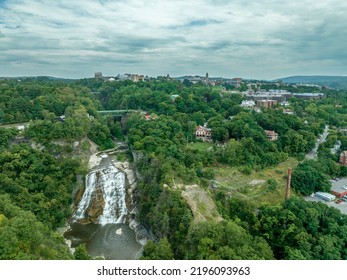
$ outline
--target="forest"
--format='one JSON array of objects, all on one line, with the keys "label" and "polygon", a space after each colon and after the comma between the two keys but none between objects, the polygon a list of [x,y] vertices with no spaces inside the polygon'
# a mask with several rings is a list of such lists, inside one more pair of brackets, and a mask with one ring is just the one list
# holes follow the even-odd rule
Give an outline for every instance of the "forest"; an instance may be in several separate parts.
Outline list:
[{"label": "forest", "polygon": [[[0,80],[0,241],[0,259],[90,259],[84,246],[79,247],[73,255],[69,251],[57,229],[65,224],[71,214],[71,204],[77,189],[82,188],[81,178],[87,173],[85,158],[92,140],[102,151],[113,147],[117,141],[126,141],[129,150],[128,155],[141,176],[136,199],[141,223],[155,235],[157,239],[146,243],[141,259],[343,259],[347,259],[347,218],[341,212],[322,203],[305,201],[302,197],[317,191],[330,191],[330,178],[347,176],[347,167],[338,164],[339,152],[347,149],[347,136],[339,129],[347,127],[347,91],[322,89],[326,97],[318,100],[307,100],[293,97],[289,99],[290,109],[296,114],[285,114],[280,105],[259,112],[240,107],[241,102],[247,98],[240,94],[231,93],[231,85],[209,86],[199,83],[195,84],[159,78],[143,82],[119,81],[111,82],[98,79],[88,79],[64,81],[35,78]],[[229,168],[248,176],[273,168],[291,159],[297,163],[293,168],[292,183],[293,195],[289,200],[261,202],[231,193],[226,187],[211,188],[219,169]],[[196,184],[211,197],[217,207],[219,219],[197,221],[192,209],[176,184],[185,185]],[[212,140],[207,149],[196,148],[203,143],[195,138],[195,126],[206,124],[211,128]],[[327,124],[330,128],[327,140],[319,145],[317,159],[308,159],[304,156],[313,149],[317,139]],[[134,110],[122,117],[102,116],[98,110]],[[288,85],[284,89],[293,92],[316,92],[316,88]],[[275,191],[280,182],[268,177],[268,192]],[[279,140],[269,141],[264,130],[277,131]],[[28,125],[22,132],[11,126],[18,123]],[[275,84],[265,83],[261,85],[264,90],[279,87]],[[330,152],[339,140],[341,144],[336,154]],[[150,119],[144,118],[143,111],[149,115]]]}]

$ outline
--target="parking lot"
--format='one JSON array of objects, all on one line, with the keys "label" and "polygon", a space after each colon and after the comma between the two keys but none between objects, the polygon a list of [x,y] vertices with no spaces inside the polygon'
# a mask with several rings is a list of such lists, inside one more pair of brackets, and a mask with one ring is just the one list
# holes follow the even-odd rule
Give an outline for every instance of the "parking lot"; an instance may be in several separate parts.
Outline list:
[{"label": "parking lot", "polygon": [[304,198],[306,199],[304,200],[309,201],[321,202],[323,203],[330,207],[333,207],[341,211],[342,214],[346,214],[347,216],[347,202],[344,202],[344,201],[339,204],[335,203],[334,201],[330,202],[324,201],[324,200],[317,197],[311,197],[309,196]]}]

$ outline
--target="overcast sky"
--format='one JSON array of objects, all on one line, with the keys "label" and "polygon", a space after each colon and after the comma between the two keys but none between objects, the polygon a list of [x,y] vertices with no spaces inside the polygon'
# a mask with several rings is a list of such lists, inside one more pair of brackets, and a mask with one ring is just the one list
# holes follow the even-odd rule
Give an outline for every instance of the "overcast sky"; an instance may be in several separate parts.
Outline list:
[{"label": "overcast sky", "polygon": [[153,76],[170,74],[170,76],[191,75],[205,75],[206,71],[211,76],[236,77],[260,79],[272,79],[294,75],[347,75],[347,1],[339,0],[258,0],[254,1],[238,0],[170,0],[60,0],[0,0],[0,76],[45,75],[70,78],[94,77],[94,72],[100,71],[105,75],[116,75],[120,73],[135,73]]}]

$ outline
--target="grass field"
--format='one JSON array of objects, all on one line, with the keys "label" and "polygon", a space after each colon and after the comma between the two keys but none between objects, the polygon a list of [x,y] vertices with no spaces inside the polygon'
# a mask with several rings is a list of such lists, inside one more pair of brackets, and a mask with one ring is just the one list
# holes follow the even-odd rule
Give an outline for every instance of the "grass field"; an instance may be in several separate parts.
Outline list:
[{"label": "grass field", "polygon": [[208,142],[196,142],[194,143],[189,143],[188,146],[189,148],[198,150],[199,151],[205,151],[209,148],[213,146],[213,144]]},{"label": "grass field", "polygon": [[[246,199],[256,199],[261,203],[265,203],[276,204],[284,200],[288,168],[295,168],[299,162],[293,158],[289,158],[289,159],[275,167],[269,168],[259,171],[253,171],[252,174],[248,175],[242,173],[235,167],[224,166],[214,167],[216,181],[220,184],[221,187],[231,194],[236,196],[240,196]],[[270,189],[267,182],[271,178],[277,182],[277,187],[274,189]]]}]

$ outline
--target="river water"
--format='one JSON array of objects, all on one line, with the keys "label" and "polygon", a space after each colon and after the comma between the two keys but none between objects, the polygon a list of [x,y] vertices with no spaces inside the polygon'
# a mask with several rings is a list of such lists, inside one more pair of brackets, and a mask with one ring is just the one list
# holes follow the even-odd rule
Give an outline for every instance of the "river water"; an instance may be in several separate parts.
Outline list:
[{"label": "river water", "polygon": [[82,243],[85,243],[89,254],[94,258],[101,257],[107,260],[131,260],[138,259],[141,253],[142,247],[136,240],[135,232],[126,224],[108,224],[104,225],[96,224],[86,224],[74,223],[70,225],[71,229],[65,234],[65,238],[72,240],[72,247],[75,247]]},{"label": "river water", "polygon": [[89,254],[93,257],[100,257],[109,260],[127,260],[138,259],[142,250],[142,245],[137,241],[135,232],[129,226],[127,222],[130,216],[127,201],[131,201],[128,196],[127,188],[128,184],[126,173],[115,167],[113,158],[103,155],[98,164],[92,168],[86,177],[85,182],[85,189],[82,197],[71,220],[70,227],[64,234],[65,238],[71,241],[71,248],[76,248],[80,243],[85,243]]}]

